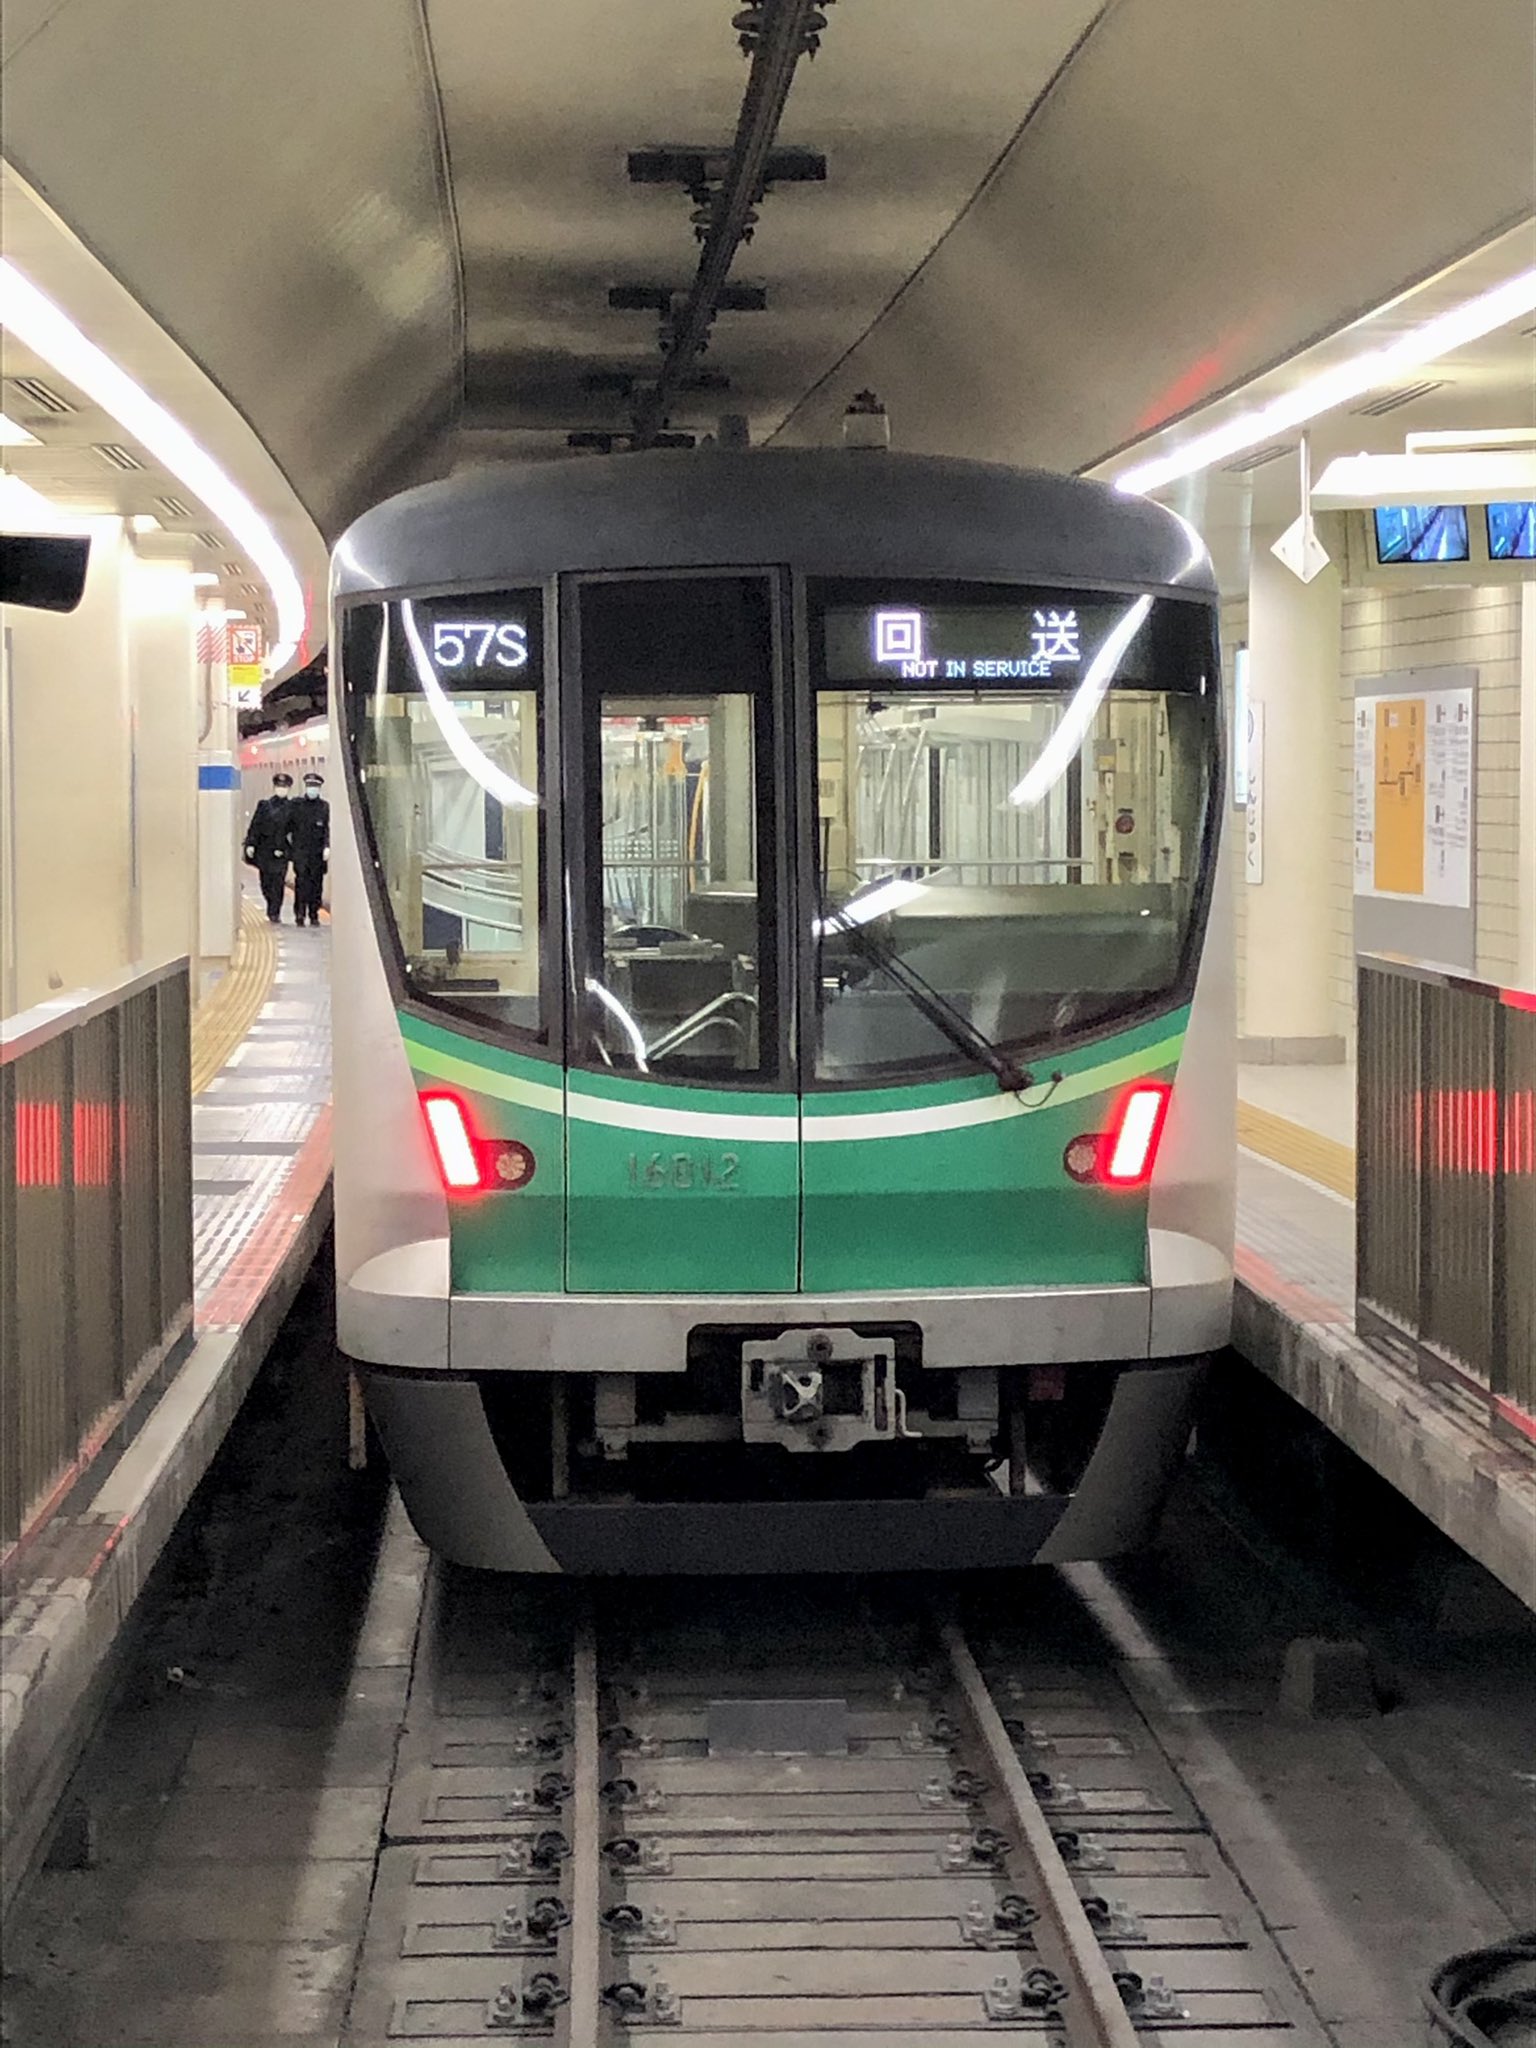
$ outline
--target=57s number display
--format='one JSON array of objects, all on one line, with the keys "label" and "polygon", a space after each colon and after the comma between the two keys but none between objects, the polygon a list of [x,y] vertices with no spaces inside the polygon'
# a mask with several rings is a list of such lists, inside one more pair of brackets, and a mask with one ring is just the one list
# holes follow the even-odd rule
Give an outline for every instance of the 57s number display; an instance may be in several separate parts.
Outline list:
[{"label": "57s number display", "polygon": [[438,670],[454,672],[492,668],[515,670],[526,666],[528,655],[526,625],[518,621],[468,620],[458,622],[434,621],[432,627],[432,659]]}]

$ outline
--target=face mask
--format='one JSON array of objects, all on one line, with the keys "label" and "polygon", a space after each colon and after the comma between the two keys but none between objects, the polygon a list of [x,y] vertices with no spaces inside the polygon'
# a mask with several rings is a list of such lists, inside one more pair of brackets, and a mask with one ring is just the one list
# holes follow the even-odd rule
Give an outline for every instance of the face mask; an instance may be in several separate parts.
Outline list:
[{"label": "face mask", "polygon": [[305,796],[311,798],[318,798],[321,793],[319,787],[315,786],[306,785],[304,791]]}]

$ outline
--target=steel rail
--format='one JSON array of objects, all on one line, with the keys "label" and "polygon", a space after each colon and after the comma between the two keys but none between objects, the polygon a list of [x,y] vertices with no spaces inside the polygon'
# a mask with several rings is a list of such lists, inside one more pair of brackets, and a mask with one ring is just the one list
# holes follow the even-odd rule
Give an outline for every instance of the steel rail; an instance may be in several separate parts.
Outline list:
[{"label": "steel rail", "polygon": [[1137,2034],[1075,1886],[1059,1855],[1050,1824],[1034,1794],[990,1692],[959,1627],[952,1621],[940,1622],[940,1635],[958,1687],[998,1780],[1039,1883],[1037,1944],[1043,1960],[1059,1975],[1069,1994],[1060,2007],[1061,2021],[1074,2048],[1137,2048]]},{"label": "steel rail", "polygon": [[566,2037],[570,2048],[597,2048],[601,2012],[603,1930],[600,1915],[601,1843],[601,1767],[595,1643],[591,1604],[586,1598],[577,1619],[573,1651],[573,1783],[569,2003],[566,2009]]},{"label": "steel rail", "polygon": [[749,216],[762,194],[764,174],[797,65],[805,49],[808,23],[818,0],[764,0],[764,23],[753,52],[727,171],[719,190],[685,307],[664,355],[657,382],[635,411],[634,447],[647,447],[661,429],[682,381],[706,345],[728,275],[749,224]]}]

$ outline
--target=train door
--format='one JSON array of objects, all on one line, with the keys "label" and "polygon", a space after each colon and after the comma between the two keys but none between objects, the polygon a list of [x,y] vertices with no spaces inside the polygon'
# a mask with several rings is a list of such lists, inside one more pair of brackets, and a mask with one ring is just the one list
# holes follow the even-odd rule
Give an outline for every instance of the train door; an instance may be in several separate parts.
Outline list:
[{"label": "train door", "polygon": [[565,810],[569,867],[566,1286],[574,1293],[790,1292],[798,1285],[800,1117],[789,1020],[786,693],[780,686],[785,644],[781,579],[771,572],[695,572],[574,578],[563,596]]}]

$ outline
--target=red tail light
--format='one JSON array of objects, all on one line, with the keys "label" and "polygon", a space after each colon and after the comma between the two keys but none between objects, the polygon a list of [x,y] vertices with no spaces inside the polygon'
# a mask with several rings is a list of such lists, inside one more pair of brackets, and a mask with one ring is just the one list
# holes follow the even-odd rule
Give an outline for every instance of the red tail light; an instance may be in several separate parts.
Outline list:
[{"label": "red tail light", "polygon": [[438,1166],[445,1188],[452,1193],[478,1190],[483,1184],[479,1154],[470,1133],[463,1106],[453,1095],[435,1092],[420,1097]]},{"label": "red tail light", "polygon": [[1122,1187],[1142,1184],[1150,1179],[1172,1092],[1168,1083],[1140,1083],[1130,1089],[1120,1102],[1111,1128],[1104,1135],[1100,1155],[1099,1175],[1105,1182]]}]

